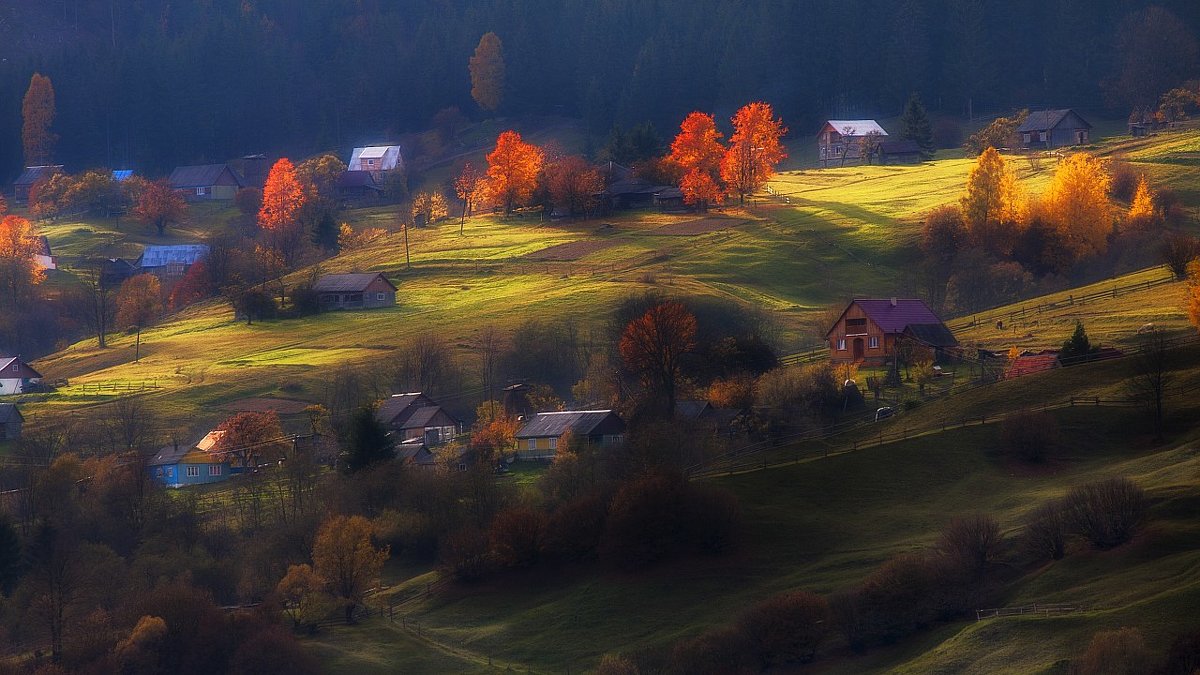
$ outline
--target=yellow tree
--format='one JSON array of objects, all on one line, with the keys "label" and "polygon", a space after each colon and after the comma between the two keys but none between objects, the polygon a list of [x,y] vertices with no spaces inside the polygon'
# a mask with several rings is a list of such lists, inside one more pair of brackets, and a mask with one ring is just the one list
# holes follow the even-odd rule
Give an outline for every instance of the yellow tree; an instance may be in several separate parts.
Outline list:
[{"label": "yellow tree", "polygon": [[482,36],[473,55],[468,62],[472,86],[471,93],[473,99],[485,110],[494,111],[499,107],[503,99],[505,80],[505,65],[501,39],[493,32],[488,32]]},{"label": "yellow tree", "polygon": [[524,142],[518,132],[510,130],[502,133],[498,136],[495,149],[486,157],[488,164],[487,181],[492,200],[503,207],[506,214],[511,212],[514,208],[527,204],[530,200],[536,187],[538,177],[544,162],[544,153],[536,146]]},{"label": "yellow tree", "polygon": [[23,123],[22,134],[25,161],[26,165],[44,165],[50,163],[58,137],[50,130],[56,113],[54,91],[50,78],[34,72],[24,98],[22,106]]},{"label": "yellow tree", "polygon": [[969,173],[965,192],[960,201],[964,222],[970,235],[977,243],[992,251],[1005,252],[1011,251],[1019,220],[1022,201],[1014,173],[995,148],[989,147],[979,157]]},{"label": "yellow tree", "polygon": [[1042,200],[1042,205],[1047,217],[1078,257],[1103,253],[1107,246],[1107,239],[1112,229],[1114,213],[1108,196],[1111,178],[1103,161],[1087,153],[1078,153],[1068,157],[1060,163]]},{"label": "yellow tree", "polygon": [[1140,176],[1128,213],[1126,221],[1129,226],[1135,228],[1148,228],[1155,224],[1158,219],[1157,211],[1154,202],[1154,196],[1144,176]]},{"label": "yellow tree", "polygon": [[775,117],[770,105],[763,102],[753,102],[742,107],[732,118],[734,132],[730,139],[730,144],[722,159],[720,169],[721,176],[727,185],[730,193],[738,196],[739,202],[744,203],[745,197],[761,188],[775,174],[775,167],[788,156],[780,140],[787,131],[780,118]]},{"label": "yellow tree", "polygon": [[314,572],[327,583],[329,592],[343,604],[347,623],[353,623],[355,610],[362,601],[366,593],[378,580],[383,566],[389,556],[389,546],[378,549],[371,543],[373,529],[369,521],[361,516],[333,516],[323,523],[316,536],[312,552]]},{"label": "yellow tree", "polygon": [[0,287],[4,292],[4,298],[15,305],[28,295],[32,287],[40,283],[44,277],[44,272],[35,260],[41,249],[40,238],[31,222],[19,216],[9,215],[0,220]]},{"label": "yellow tree", "polygon": [[679,167],[683,176],[680,183],[685,203],[703,208],[711,203],[720,201],[721,191],[717,180],[720,174],[721,161],[725,151],[721,143],[722,134],[717,130],[712,115],[694,111],[687,116],[681,124],[680,131],[672,143],[668,158],[671,163]]},{"label": "yellow tree", "polygon": [[289,258],[299,242],[299,216],[306,200],[305,190],[298,177],[295,168],[288,158],[282,158],[273,165],[264,184],[262,202],[258,217],[259,226],[268,234],[271,244]]}]

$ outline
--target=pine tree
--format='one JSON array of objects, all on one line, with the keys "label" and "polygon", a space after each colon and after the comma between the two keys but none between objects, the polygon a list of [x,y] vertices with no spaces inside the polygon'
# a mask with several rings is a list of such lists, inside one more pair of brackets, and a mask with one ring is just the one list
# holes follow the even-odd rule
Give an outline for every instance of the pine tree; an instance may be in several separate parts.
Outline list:
[{"label": "pine tree", "polygon": [[390,460],[396,456],[392,441],[387,436],[387,431],[377,419],[373,407],[365,406],[355,412],[345,441],[347,471],[353,473],[381,461]]},{"label": "pine tree", "polygon": [[901,119],[902,130],[900,135],[902,139],[915,141],[925,155],[932,155],[934,148],[932,126],[918,93],[914,92],[910,95]]},{"label": "pine tree", "polygon": [[1077,320],[1073,334],[1064,344],[1059,355],[1059,361],[1065,366],[1075,365],[1087,361],[1098,349],[1092,346],[1082,323]]}]

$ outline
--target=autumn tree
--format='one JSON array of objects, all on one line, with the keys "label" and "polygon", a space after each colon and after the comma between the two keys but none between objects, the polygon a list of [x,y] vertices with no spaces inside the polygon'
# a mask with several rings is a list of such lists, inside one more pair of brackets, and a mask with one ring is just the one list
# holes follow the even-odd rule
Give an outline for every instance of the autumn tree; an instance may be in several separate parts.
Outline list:
[{"label": "autumn tree", "polygon": [[67,295],[68,305],[74,314],[83,318],[84,322],[95,334],[100,348],[106,348],[106,338],[114,313],[113,295],[116,289],[113,282],[106,270],[109,261],[103,258],[84,259],[72,270],[80,284],[76,290]]},{"label": "autumn tree", "polygon": [[428,192],[421,192],[414,196],[411,205],[412,221],[416,223],[431,224],[448,216],[448,209],[445,197],[440,191],[430,191]]},{"label": "autumn tree", "polygon": [[712,115],[692,111],[681,124],[680,132],[672,142],[669,157],[671,162],[680,167],[683,176],[679,184],[686,204],[706,208],[710,203],[720,203],[723,192],[718,182],[724,150],[721,144],[722,134],[717,130]]},{"label": "autumn tree", "polygon": [[376,548],[371,541],[373,529],[369,521],[361,516],[333,516],[324,522],[317,533],[313,546],[312,556],[316,575],[325,580],[329,591],[344,607],[346,623],[354,623],[354,611],[362,602],[367,591],[377,583],[384,564],[389,557],[389,547]]},{"label": "autumn tree", "polygon": [[599,171],[581,156],[573,155],[559,159],[546,168],[550,198],[555,208],[565,212],[572,216],[584,215],[596,208],[597,196],[604,188],[603,180]]},{"label": "autumn tree", "polygon": [[477,204],[482,194],[486,193],[486,184],[484,175],[479,173],[473,164],[466,162],[455,180],[454,185],[455,194],[463,204],[460,221],[460,235],[462,235],[465,224],[465,219],[470,215]]},{"label": "autumn tree", "polygon": [[292,621],[295,629],[307,622],[312,624],[319,616],[325,580],[318,576],[308,564],[290,565],[286,574],[276,586],[275,593],[284,605],[284,612]]},{"label": "autumn tree", "polygon": [[267,233],[271,245],[289,258],[293,255],[299,242],[300,228],[299,216],[306,202],[305,190],[298,177],[294,165],[286,158],[282,158],[274,164],[269,173],[263,189],[262,205],[259,211],[258,224]]},{"label": "autumn tree", "polygon": [[1103,160],[1086,153],[1077,153],[1068,157],[1059,164],[1048,188],[1041,201],[1046,216],[1078,257],[1104,253],[1113,224],[1113,210],[1109,198],[1110,177]]},{"label": "autumn tree", "polygon": [[1021,197],[1016,182],[1016,176],[995,148],[989,147],[979,157],[969,173],[965,193],[959,200],[963,219],[969,234],[977,244],[993,252],[1011,252],[1020,215]]},{"label": "autumn tree", "polygon": [[667,414],[674,414],[677,386],[682,373],[683,357],[694,349],[697,326],[695,317],[679,302],[672,301],[655,305],[638,318],[628,324],[623,333],[619,345],[621,355],[628,369],[637,374],[646,388],[654,394],[662,396],[665,401]]},{"label": "autumn tree", "polygon": [[989,148],[1001,148],[1009,146],[1015,137],[1016,131],[1028,117],[1028,110],[1022,110],[1009,117],[999,117],[987,126],[968,137],[964,144],[964,148],[969,152],[976,155],[982,154]]},{"label": "autumn tree", "polygon": [[41,249],[40,239],[33,224],[25,218],[13,215],[0,218],[0,288],[3,292],[3,300],[16,305],[29,296],[33,288],[43,280],[44,272],[35,260]]},{"label": "autumn tree", "polygon": [[913,92],[909,98],[900,121],[901,127],[900,138],[914,141],[919,147],[924,155],[929,156],[933,154],[934,144],[932,126],[925,108],[922,103],[919,94]]},{"label": "autumn tree", "polygon": [[34,72],[24,98],[22,106],[23,125],[22,132],[25,162],[26,166],[47,165],[52,159],[58,136],[50,130],[56,114],[54,90],[50,78]]},{"label": "autumn tree", "polygon": [[774,175],[776,166],[787,156],[780,139],[787,131],[780,118],[775,117],[771,106],[763,102],[753,102],[744,106],[736,112],[732,119],[734,131],[729,140],[729,146],[721,159],[720,174],[727,186],[730,194],[737,194],[740,203],[744,203],[746,196],[758,190]]},{"label": "autumn tree", "polygon": [[296,176],[303,188],[305,197],[303,205],[298,214],[302,227],[306,229],[314,243],[328,250],[336,250],[338,230],[336,219],[339,209],[339,195],[338,184],[347,167],[335,154],[325,153],[305,160],[296,166]]},{"label": "autumn tree", "polygon": [[505,88],[505,64],[501,39],[493,32],[488,32],[482,36],[473,55],[469,61],[469,70],[472,84],[471,95],[480,107],[490,112],[497,110],[502,102]]},{"label": "autumn tree", "polygon": [[502,206],[506,214],[511,213],[516,207],[528,204],[537,185],[538,176],[543,166],[544,155],[539,147],[524,142],[518,132],[510,130],[500,134],[497,140],[495,149],[487,156],[488,167],[487,180],[492,201]]},{"label": "autumn tree", "polygon": [[186,204],[182,195],[175,191],[166,180],[148,181],[131,178],[136,184],[134,203],[131,214],[144,225],[153,226],[159,236],[164,236],[167,225],[176,224],[182,220],[186,214]]},{"label": "autumn tree", "polygon": [[107,217],[125,207],[125,194],[120,185],[113,177],[111,171],[102,169],[93,169],[85,172],[74,179],[68,187],[64,196],[64,201],[71,211],[99,215]]},{"label": "autumn tree", "polygon": [[126,328],[136,329],[137,335],[135,346],[135,363],[140,359],[140,335],[142,328],[150,325],[161,315],[163,308],[161,287],[157,277],[149,273],[133,276],[123,282],[116,295],[116,317],[118,324]]},{"label": "autumn tree", "polygon": [[274,460],[276,454],[282,455],[287,443],[277,414],[274,410],[265,412],[241,412],[227,419],[218,426],[216,430],[223,432],[212,448],[212,453],[223,453],[237,460],[242,468],[250,469],[257,465],[259,456]]},{"label": "autumn tree", "polygon": [[214,291],[207,265],[204,260],[197,260],[187,271],[172,289],[168,301],[168,306],[173,310],[177,310],[210,297]]},{"label": "autumn tree", "polygon": [[1148,229],[1158,222],[1158,214],[1154,199],[1154,195],[1144,176],[1140,176],[1126,218],[1126,223],[1133,228]]}]

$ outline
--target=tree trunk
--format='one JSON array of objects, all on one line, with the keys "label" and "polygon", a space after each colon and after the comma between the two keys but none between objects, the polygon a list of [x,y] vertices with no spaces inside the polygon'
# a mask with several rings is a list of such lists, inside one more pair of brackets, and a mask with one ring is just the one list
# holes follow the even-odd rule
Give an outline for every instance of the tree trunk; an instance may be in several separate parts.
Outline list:
[{"label": "tree trunk", "polygon": [[135,364],[140,360],[140,333],[141,327],[138,325],[137,330],[135,345]]}]

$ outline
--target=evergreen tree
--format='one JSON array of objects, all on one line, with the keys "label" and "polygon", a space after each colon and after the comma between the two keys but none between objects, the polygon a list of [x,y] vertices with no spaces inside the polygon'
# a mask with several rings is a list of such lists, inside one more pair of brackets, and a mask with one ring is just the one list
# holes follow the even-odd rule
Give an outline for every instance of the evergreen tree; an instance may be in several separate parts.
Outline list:
[{"label": "evergreen tree", "polygon": [[1077,320],[1073,334],[1064,344],[1059,355],[1059,360],[1062,365],[1067,366],[1074,365],[1088,361],[1093,354],[1099,349],[1092,346],[1082,323]]},{"label": "evergreen tree", "polygon": [[901,119],[901,138],[915,141],[925,155],[932,155],[934,148],[932,125],[918,94],[914,92],[910,95]]},{"label": "evergreen tree", "polygon": [[395,455],[393,442],[388,438],[386,428],[376,419],[374,407],[364,406],[355,411],[344,443],[346,459],[345,466],[348,472],[353,473],[379,462],[393,459]]}]

